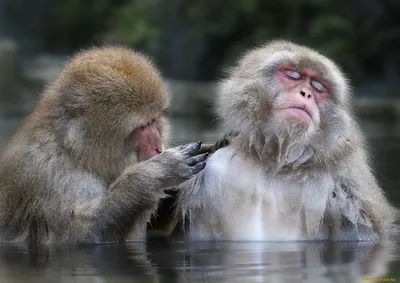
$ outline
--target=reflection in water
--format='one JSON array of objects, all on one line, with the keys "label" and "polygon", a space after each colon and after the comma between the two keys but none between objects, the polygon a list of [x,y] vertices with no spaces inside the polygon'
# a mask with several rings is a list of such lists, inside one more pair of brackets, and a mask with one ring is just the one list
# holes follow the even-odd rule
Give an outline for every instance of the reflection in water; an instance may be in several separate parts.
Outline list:
[{"label": "reflection in water", "polygon": [[231,242],[212,243],[208,242],[187,243],[162,240],[153,240],[147,244],[134,242],[123,245],[115,244],[80,246],[25,247],[6,244],[0,245],[0,282],[119,282],[281,282],[362,282],[363,278],[390,276],[387,272],[388,264],[397,251],[394,242],[388,242],[375,246],[364,244],[291,243]]},{"label": "reflection in water", "polygon": [[188,276],[198,281],[205,276],[212,281],[239,282],[339,282],[359,282],[365,277],[374,277],[386,274],[387,264],[391,257],[389,250],[383,245],[374,247],[370,245],[349,244],[345,245],[340,244],[314,243],[270,243],[260,242],[258,243],[208,243],[190,248],[190,266]]},{"label": "reflection in water", "polygon": [[59,246],[51,246],[29,247],[5,244],[0,246],[0,282],[68,282],[131,282],[133,277],[138,282],[158,282],[156,269],[152,265],[146,256],[145,247],[145,243],[134,243],[126,246],[118,245]]},{"label": "reflection in water", "polygon": [[[212,243],[208,242],[186,243],[177,241],[154,239],[146,243],[130,243],[123,245],[111,244],[105,245],[32,247],[4,244],[0,246],[0,282],[66,282],[113,282],[118,283],[129,282],[284,282],[363,282],[362,277],[395,277],[400,267],[398,257],[400,252],[396,241],[382,243],[376,246],[365,244],[283,243],[240,243],[234,242]],[[400,134],[395,132],[399,128],[397,123],[381,123],[379,127],[374,124],[362,123],[363,128],[369,135],[378,175],[383,187],[388,191],[392,201],[400,205],[399,185],[400,177],[397,164],[400,157]],[[177,130],[171,145],[175,145],[200,140],[212,143],[221,137],[210,122],[199,119],[176,119],[172,120],[172,128]],[[2,117],[0,121],[0,149],[4,146],[7,139],[22,120],[22,117]],[[385,132],[383,136],[377,134]],[[393,135],[387,138],[388,133]]]}]

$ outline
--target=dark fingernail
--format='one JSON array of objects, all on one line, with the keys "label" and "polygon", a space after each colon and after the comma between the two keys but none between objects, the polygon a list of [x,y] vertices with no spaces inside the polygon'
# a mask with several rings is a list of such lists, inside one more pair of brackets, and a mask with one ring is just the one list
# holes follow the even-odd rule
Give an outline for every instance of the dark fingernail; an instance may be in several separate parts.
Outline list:
[{"label": "dark fingernail", "polygon": [[194,166],[194,170],[196,174],[203,170],[206,166],[206,162],[202,162],[198,163],[198,164]]},{"label": "dark fingernail", "polygon": [[196,166],[199,171],[203,170],[205,168],[206,164],[206,162],[200,162],[202,163],[198,163]]},{"label": "dark fingernail", "polygon": [[200,156],[201,159],[199,160],[207,160],[209,153],[205,153]]}]

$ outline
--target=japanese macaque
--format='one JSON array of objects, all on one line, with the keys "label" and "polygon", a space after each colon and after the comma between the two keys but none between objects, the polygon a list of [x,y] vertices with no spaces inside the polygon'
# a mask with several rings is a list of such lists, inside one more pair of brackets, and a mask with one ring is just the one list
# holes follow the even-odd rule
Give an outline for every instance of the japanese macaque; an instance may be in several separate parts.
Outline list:
[{"label": "japanese macaque", "polygon": [[55,80],[42,94],[36,107],[17,130],[0,157],[0,240],[18,242],[23,241],[43,243],[79,243],[107,241],[121,241],[140,238],[144,235],[147,223],[157,208],[160,199],[166,196],[164,189],[175,186],[189,179],[203,169],[210,147],[204,146],[199,142],[165,150],[168,134],[168,127],[163,112],[168,104],[168,97],[159,72],[145,56],[121,47],[102,47],[80,52],[71,58]]},{"label": "japanese macaque", "polygon": [[355,119],[352,109],[349,84],[339,68],[329,59],[311,49],[284,41],[273,41],[246,54],[231,72],[229,77],[221,82],[215,110],[221,119],[223,131],[232,133],[229,146],[219,149],[210,157],[204,170],[196,177],[182,184],[179,192],[178,209],[188,215],[190,239],[200,240],[376,240],[394,230],[398,211],[388,203],[370,168],[364,137]]}]

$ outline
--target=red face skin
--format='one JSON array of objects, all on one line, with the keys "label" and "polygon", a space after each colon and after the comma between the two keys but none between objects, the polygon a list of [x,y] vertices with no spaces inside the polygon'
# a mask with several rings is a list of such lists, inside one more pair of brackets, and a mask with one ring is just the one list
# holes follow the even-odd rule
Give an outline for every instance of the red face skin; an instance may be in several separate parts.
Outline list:
[{"label": "red face skin", "polygon": [[152,122],[146,126],[137,129],[133,132],[132,136],[133,140],[137,142],[139,149],[139,161],[144,161],[149,159],[161,153],[163,145],[161,139],[159,131],[156,124],[156,120],[152,120]]},{"label": "red face skin", "polygon": [[328,89],[321,81],[317,74],[311,70],[306,69],[298,70],[293,66],[289,65],[281,65],[277,72],[276,77],[277,82],[281,84],[287,95],[285,100],[285,104],[282,110],[285,116],[291,119],[294,119],[301,123],[308,124],[315,120],[318,115],[318,109],[317,105],[324,102],[330,94]]}]

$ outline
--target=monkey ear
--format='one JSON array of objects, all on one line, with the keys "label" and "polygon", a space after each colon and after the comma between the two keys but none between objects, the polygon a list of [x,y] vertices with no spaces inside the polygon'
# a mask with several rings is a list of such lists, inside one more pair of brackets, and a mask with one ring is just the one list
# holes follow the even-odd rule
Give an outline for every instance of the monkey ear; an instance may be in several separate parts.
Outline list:
[{"label": "monkey ear", "polygon": [[60,92],[62,93],[60,99],[60,106],[63,110],[64,108],[64,113],[67,117],[72,118],[78,117],[83,115],[85,112],[87,108],[87,103],[84,98],[84,93],[82,89],[78,87],[73,87],[75,88],[70,88],[64,92]]}]

